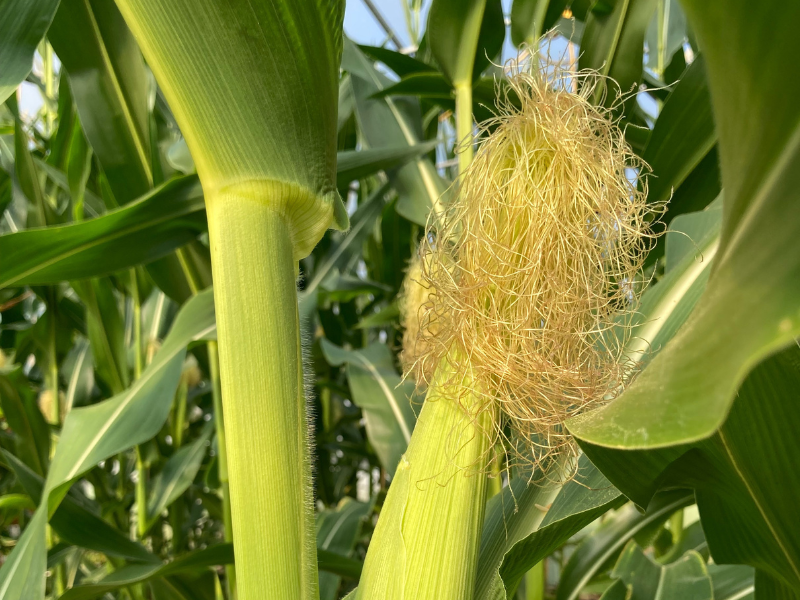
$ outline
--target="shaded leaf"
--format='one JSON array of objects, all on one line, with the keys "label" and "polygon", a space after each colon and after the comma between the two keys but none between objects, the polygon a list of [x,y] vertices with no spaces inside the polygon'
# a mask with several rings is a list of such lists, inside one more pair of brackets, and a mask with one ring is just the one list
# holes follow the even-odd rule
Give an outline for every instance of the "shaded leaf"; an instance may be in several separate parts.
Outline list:
[{"label": "shaded leaf", "polygon": [[618,553],[636,535],[647,528],[664,521],[673,513],[694,502],[694,494],[683,490],[679,490],[664,493],[655,497],[644,514],[640,513],[632,504],[625,506],[582,542],[570,557],[561,574],[559,581],[557,600],[576,600],[584,587],[614,555]]},{"label": "shaded leaf", "polygon": [[213,307],[213,292],[209,290],[196,296],[182,308],[162,346],[142,375],[129,389],[105,401],[91,406],[74,409],[67,415],[58,445],[48,473],[40,506],[27,526],[14,549],[0,569],[0,596],[7,600],[18,600],[43,597],[46,554],[45,533],[49,513],[53,511],[63,499],[72,481],[104,459],[150,439],[159,431],[168,416],[173,396],[178,384],[187,344],[216,334]]},{"label": "shaded leaf", "polygon": [[[407,146],[416,146],[424,137],[419,125],[421,118],[418,101],[402,98],[374,98],[375,94],[389,87],[393,82],[377,71],[356,45],[348,40],[345,44],[341,67],[349,72],[356,102],[356,116],[366,147],[373,148]],[[400,214],[416,224],[425,225],[430,208],[437,205],[448,184],[439,176],[430,160],[426,158],[420,158],[401,167],[390,175],[400,197],[396,208]]]},{"label": "shaded leaf", "polygon": [[157,259],[192,240],[205,228],[205,211],[202,191],[195,175],[167,182],[139,200],[95,219],[43,229],[31,229],[0,236],[0,287],[16,285],[52,284],[60,281],[82,279],[104,275]]},{"label": "shaded leaf", "polygon": [[658,118],[642,157],[653,168],[653,174],[648,181],[648,202],[661,203],[671,200],[662,221],[668,224],[675,216],[688,212],[702,210],[719,192],[719,182],[715,188],[704,189],[704,193],[683,194],[679,192],[681,186],[697,168],[716,170],[716,164],[705,162],[716,143],[717,138],[706,79],[705,63],[701,54],[686,70],[674,90],[670,93]]},{"label": "shaded leaf", "polygon": [[16,456],[32,470],[42,476],[46,473],[49,461],[50,439],[50,433],[49,428],[36,401],[35,395],[22,372],[20,367],[8,373],[0,374],[0,405],[3,415],[16,439]]},{"label": "shaded leaf", "polygon": [[519,46],[524,43],[531,44],[539,39],[542,34],[553,27],[568,4],[567,0],[514,0],[511,10],[511,37],[514,45]]},{"label": "shaded leaf", "polygon": [[341,187],[354,180],[362,178],[380,171],[395,168],[415,158],[432,150],[439,143],[435,140],[410,146],[385,147],[355,151],[342,151],[337,154],[337,184]]},{"label": "shaded leaf", "polygon": [[[360,534],[363,521],[372,511],[372,504],[358,502],[346,496],[335,509],[322,511],[317,513],[316,522],[317,531],[316,536],[318,550],[326,551],[325,561],[318,555],[318,563],[331,562],[339,557],[349,557]],[[336,594],[341,580],[339,575],[328,572],[324,572],[319,575],[320,600],[336,600]]]},{"label": "shaded leaf", "polygon": [[104,0],[62,0],[48,36],[70,79],[70,86],[85,134],[106,175],[117,203],[124,204],[148,192],[153,183],[153,177],[150,153],[150,137],[148,107],[148,82],[143,59],[136,43],[115,3]]},{"label": "shaded leaf", "polygon": [[519,479],[488,502],[476,580],[475,600],[493,600],[514,592],[527,571],[576,533],[607,511],[624,503],[625,499],[585,457],[580,458],[577,476],[558,490],[549,510],[544,511],[554,490],[527,484],[526,479]]},{"label": "shaded leaf", "polygon": [[[590,68],[596,70],[602,75],[612,78],[620,88],[599,82],[592,100],[596,103],[600,103],[605,93],[605,104],[610,105],[615,99],[618,91],[625,93],[630,92],[640,81],[642,76],[645,32],[649,23],[655,7],[655,0],[619,0],[610,4],[599,2],[595,3],[586,20],[586,26],[580,44],[579,68]],[[610,11],[599,10],[606,5]]]},{"label": "shaded leaf", "polygon": [[[65,497],[51,518],[51,525],[59,536],[74,545],[111,556],[123,558],[129,560],[150,563],[159,562],[159,558],[150,553],[142,546],[92,512],[86,505],[86,500],[71,491]],[[35,504],[39,503],[44,485],[44,479],[29,469],[12,455],[4,451],[4,456],[23,488]]]},{"label": "shaded leaf", "polygon": [[366,422],[367,435],[384,468],[388,473],[393,475],[398,463],[410,440],[416,419],[410,403],[414,397],[414,384],[408,380],[402,381],[396,370],[391,352],[385,344],[374,343],[363,349],[347,351],[322,338],[321,347],[326,359],[332,366],[347,365],[347,374],[353,402],[362,409]]},{"label": "shaded leaf", "polygon": [[430,8],[426,33],[431,51],[446,77],[454,86],[466,84],[476,77],[499,55],[505,35],[502,6],[499,0],[434,0]]},{"label": "shaded leaf", "polygon": [[[700,555],[691,551],[675,562],[665,566],[659,565],[649,558],[635,542],[630,541],[624,550],[612,572],[612,577],[618,578],[627,588],[626,600],[714,600],[712,585],[704,561]],[[618,585],[602,596],[603,599],[619,597]]]},{"label": "shaded leaf", "polygon": [[31,71],[35,51],[39,42],[47,31],[59,4],[59,0],[45,0],[34,2],[27,0],[5,0],[0,7],[0,79],[0,105],[10,96]]},{"label": "shaded leaf", "polygon": [[204,427],[200,435],[188,445],[181,448],[172,456],[168,459],[161,471],[153,478],[151,482],[146,514],[148,530],[153,525],[158,516],[186,491],[195,478],[206,454],[208,442],[214,430],[214,424],[210,421]]}]

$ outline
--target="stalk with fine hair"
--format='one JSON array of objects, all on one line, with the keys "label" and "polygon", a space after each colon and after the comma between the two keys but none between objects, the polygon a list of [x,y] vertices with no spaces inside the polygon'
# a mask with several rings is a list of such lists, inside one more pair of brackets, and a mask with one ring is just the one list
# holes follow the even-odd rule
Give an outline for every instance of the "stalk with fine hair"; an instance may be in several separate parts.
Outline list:
[{"label": "stalk with fine hair", "polygon": [[174,113],[194,159],[205,194],[214,281],[222,392],[239,600],[274,598],[296,600],[317,598],[316,556],[308,445],[295,284],[299,260],[308,254],[329,226],[346,227],[347,215],[335,189],[336,117],[343,3],[315,0],[253,3],[243,0],[120,0],[116,1],[142,49]]}]

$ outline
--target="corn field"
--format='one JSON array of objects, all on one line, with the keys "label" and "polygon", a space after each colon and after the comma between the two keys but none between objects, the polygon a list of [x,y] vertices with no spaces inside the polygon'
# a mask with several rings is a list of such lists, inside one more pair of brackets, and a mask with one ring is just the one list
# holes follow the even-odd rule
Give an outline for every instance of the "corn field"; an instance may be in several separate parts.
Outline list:
[{"label": "corn field", "polygon": [[800,3],[761,0],[347,0],[370,17],[384,42],[366,46],[345,22],[345,0],[0,0],[0,599],[14,600],[800,600],[800,34]]}]

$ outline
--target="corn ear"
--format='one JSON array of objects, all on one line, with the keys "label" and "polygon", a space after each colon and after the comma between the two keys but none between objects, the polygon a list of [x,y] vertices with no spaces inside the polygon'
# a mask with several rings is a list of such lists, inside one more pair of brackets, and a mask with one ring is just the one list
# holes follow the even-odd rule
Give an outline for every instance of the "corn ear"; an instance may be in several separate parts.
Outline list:
[{"label": "corn ear", "polygon": [[401,460],[390,488],[368,551],[357,594],[356,600],[468,600],[472,598],[486,497],[486,460],[490,451],[489,436],[484,428],[491,425],[490,411],[477,411],[477,398],[462,395],[458,404],[450,387],[437,385],[437,378],[448,379],[448,362],[442,361],[422,409],[407,451]]}]

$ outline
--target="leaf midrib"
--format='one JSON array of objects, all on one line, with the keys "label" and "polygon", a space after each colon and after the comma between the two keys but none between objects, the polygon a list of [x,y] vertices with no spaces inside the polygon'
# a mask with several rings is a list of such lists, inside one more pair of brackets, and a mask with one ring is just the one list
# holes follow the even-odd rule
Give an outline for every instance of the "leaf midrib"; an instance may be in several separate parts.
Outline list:
[{"label": "leaf midrib", "polygon": [[[424,159],[418,159],[414,163],[419,172],[431,201],[432,206],[437,209],[439,197],[435,183],[432,179],[429,172],[424,168]],[[409,145],[414,145],[420,142],[415,135],[410,131],[404,118],[391,98],[387,97],[384,99],[402,131],[404,137]],[[367,71],[377,88],[381,90],[385,89],[376,75],[372,65],[367,64]],[[362,61],[364,57],[360,57]]]},{"label": "leaf midrib", "polygon": [[117,96],[125,121],[131,134],[131,137],[149,186],[153,185],[153,175],[143,140],[139,138],[140,133],[136,127],[132,114],[132,109],[128,103],[127,98],[123,92],[113,63],[110,58],[101,32],[89,0],[82,0],[92,27],[92,32],[96,39],[99,50],[99,54],[109,75],[114,91]]},{"label": "leaf midrib", "polygon": [[733,454],[722,429],[718,431],[720,440],[733,467],[746,489],[750,497],[756,506],[761,516],[796,577],[800,580],[800,566],[794,560],[788,551],[785,543],[779,534],[781,528],[772,523],[766,513],[756,493],[756,487],[752,486],[739,466]]}]

